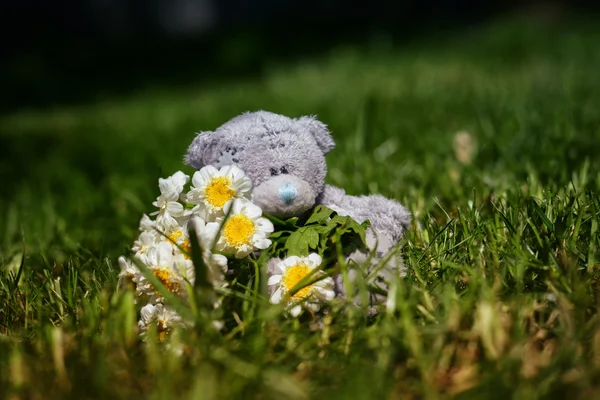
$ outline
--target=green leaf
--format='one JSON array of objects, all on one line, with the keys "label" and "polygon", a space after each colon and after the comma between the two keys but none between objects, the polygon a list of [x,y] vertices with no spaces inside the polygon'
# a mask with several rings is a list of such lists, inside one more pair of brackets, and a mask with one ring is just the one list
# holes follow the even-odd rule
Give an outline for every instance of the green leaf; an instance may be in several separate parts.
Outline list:
[{"label": "green leaf", "polygon": [[321,225],[314,228],[316,232],[318,232],[321,236],[325,237],[329,236],[334,229],[338,226],[336,223],[331,222],[326,225]]},{"label": "green leaf", "polygon": [[297,217],[293,217],[288,219],[284,221],[283,221],[285,226],[290,227],[296,227],[299,218]]},{"label": "green leaf", "polygon": [[[366,229],[369,225],[368,220],[360,224],[348,216],[340,216],[333,210],[327,207],[318,205],[302,226],[283,226],[287,223],[290,224],[292,220],[284,221],[272,218],[276,226],[275,231],[269,238],[273,241],[272,250],[274,255],[278,256],[283,253],[289,255],[306,256],[309,252],[314,251],[323,256],[331,257],[339,249],[343,249],[345,255],[359,249],[366,249]],[[337,240],[341,243],[336,245]],[[298,222],[294,219],[293,223]]]},{"label": "green leaf", "polygon": [[536,201],[532,198],[529,199],[529,204],[535,213],[541,220],[542,224],[549,230],[547,231],[551,232],[555,229],[553,224],[547,217],[544,213],[542,209]]},{"label": "green leaf", "polygon": [[332,218],[332,222],[336,223],[343,227],[345,232],[353,232],[358,235],[364,244],[366,245],[366,228],[369,224],[367,223],[365,227],[357,222],[349,216],[341,216],[337,215]]},{"label": "green leaf", "polygon": [[315,224],[326,224],[329,220],[331,216],[335,211],[331,209],[321,205],[320,205],[315,208],[313,212],[304,225]]},{"label": "green leaf", "polygon": [[290,218],[287,220],[282,220],[274,216],[264,213],[263,212],[263,217],[264,217],[268,219],[275,225],[277,231],[277,226],[280,226],[285,228],[292,229],[297,228],[298,217],[294,217]]},{"label": "green leaf", "polygon": [[280,230],[281,231],[276,231],[270,234],[269,239],[273,241],[275,241],[281,237],[285,235],[289,235],[291,233],[290,231]]},{"label": "green leaf", "polygon": [[25,262],[25,257],[26,253],[25,252],[25,247],[22,254],[20,264],[17,273],[12,282],[13,282],[13,290],[17,290],[20,279],[21,278]]},{"label": "green leaf", "polygon": [[309,248],[315,249],[319,243],[319,235],[314,227],[303,227],[292,233],[286,242],[285,247],[288,251],[289,255],[306,256],[309,252]]}]

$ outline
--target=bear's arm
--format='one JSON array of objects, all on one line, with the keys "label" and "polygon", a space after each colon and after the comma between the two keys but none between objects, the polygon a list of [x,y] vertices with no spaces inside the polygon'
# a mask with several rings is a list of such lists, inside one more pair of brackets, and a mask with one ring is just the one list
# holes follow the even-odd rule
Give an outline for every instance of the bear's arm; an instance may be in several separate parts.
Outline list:
[{"label": "bear's arm", "polygon": [[317,202],[336,211],[341,215],[348,215],[360,223],[368,219],[371,223],[372,228],[379,234],[383,234],[394,242],[400,240],[411,221],[411,216],[409,211],[405,207],[395,200],[388,199],[380,195],[356,196],[347,195],[344,190],[330,185],[326,185],[324,190]]}]

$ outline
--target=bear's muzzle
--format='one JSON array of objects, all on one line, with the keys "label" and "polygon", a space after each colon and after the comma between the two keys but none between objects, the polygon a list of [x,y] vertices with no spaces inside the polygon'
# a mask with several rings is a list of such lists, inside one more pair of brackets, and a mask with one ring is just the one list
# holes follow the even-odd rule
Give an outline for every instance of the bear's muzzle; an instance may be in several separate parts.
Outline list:
[{"label": "bear's muzzle", "polygon": [[254,188],[252,195],[252,201],[261,208],[265,212],[277,217],[289,218],[294,216],[298,216],[312,208],[316,200],[316,194],[309,183],[293,175],[283,174],[271,178]]}]

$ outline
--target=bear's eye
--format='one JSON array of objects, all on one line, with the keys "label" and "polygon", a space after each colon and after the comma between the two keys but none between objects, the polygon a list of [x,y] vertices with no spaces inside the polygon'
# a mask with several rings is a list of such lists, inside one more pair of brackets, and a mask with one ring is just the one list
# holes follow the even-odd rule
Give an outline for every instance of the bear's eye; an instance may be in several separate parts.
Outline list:
[{"label": "bear's eye", "polygon": [[270,168],[270,172],[271,176],[275,176],[279,174],[278,170],[275,168]]},{"label": "bear's eye", "polygon": [[280,168],[280,173],[283,174],[288,174],[288,171],[286,167],[285,166]]}]

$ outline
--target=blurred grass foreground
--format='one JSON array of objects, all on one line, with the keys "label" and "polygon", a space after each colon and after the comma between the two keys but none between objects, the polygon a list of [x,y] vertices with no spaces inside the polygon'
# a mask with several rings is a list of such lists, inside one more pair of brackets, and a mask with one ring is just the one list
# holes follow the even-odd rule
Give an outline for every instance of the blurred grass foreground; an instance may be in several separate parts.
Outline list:
[{"label": "blurred grass foreground", "polygon": [[[468,398],[600,398],[600,322],[598,318],[600,187],[600,27],[590,23],[550,23],[507,20],[437,40],[416,41],[402,47],[379,45],[343,46],[293,64],[273,63],[259,75],[226,82],[191,84],[174,88],[152,87],[100,101],[17,111],[0,115],[0,399],[82,398],[178,398],[201,399],[244,398],[350,398],[354,399],[463,397]],[[156,179],[183,168],[182,156],[197,130],[211,130],[243,111],[261,109],[293,116],[315,114],[330,127],[338,146],[328,157],[328,182],[346,188],[350,194],[379,193],[398,199],[412,211],[414,220],[403,249],[409,273],[394,292],[387,312],[371,320],[345,304],[335,304],[320,328],[273,313],[262,294],[249,287],[236,315],[227,316],[229,329],[219,335],[201,326],[172,337],[187,346],[181,357],[150,341],[144,346],[138,341],[132,293],[117,286],[117,257],[126,252],[136,234],[139,218],[156,196]]]}]

